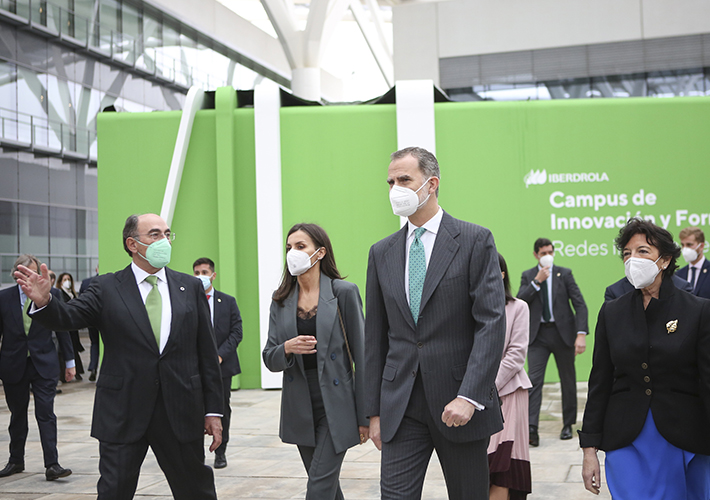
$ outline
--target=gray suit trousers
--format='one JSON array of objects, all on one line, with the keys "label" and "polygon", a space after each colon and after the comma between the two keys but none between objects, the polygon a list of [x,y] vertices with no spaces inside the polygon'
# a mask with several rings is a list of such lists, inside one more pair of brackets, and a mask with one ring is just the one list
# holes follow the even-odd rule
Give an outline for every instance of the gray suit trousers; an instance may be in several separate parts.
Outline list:
[{"label": "gray suit trousers", "polygon": [[449,500],[487,500],[489,496],[489,475],[487,449],[489,438],[470,442],[456,443],[445,438],[435,425],[427,405],[421,376],[418,372],[405,414],[397,432],[391,441],[382,443],[381,490],[383,500],[421,500],[425,475],[433,450],[436,450],[445,478]]}]

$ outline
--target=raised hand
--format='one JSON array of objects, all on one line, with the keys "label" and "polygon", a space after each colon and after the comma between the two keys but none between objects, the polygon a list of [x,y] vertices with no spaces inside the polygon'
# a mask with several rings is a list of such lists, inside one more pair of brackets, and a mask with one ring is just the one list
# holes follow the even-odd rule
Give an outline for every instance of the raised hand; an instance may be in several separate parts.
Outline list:
[{"label": "raised hand", "polygon": [[51,299],[51,283],[47,266],[41,263],[40,270],[40,274],[25,266],[19,265],[17,270],[14,274],[16,281],[21,287],[26,296],[34,303],[37,308],[41,308],[47,305]]}]

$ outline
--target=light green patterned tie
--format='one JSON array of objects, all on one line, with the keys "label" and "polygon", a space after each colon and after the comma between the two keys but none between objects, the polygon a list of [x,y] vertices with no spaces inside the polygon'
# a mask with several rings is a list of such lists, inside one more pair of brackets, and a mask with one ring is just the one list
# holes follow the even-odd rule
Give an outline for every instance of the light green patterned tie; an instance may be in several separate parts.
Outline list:
[{"label": "light green patterned tie", "polygon": [[420,311],[421,297],[426,274],[426,263],[425,250],[420,238],[426,229],[421,227],[414,230],[415,238],[410,247],[409,256],[409,290],[410,308],[416,326]]},{"label": "light green patterned tie", "polygon": [[160,337],[162,313],[162,297],[157,287],[157,276],[152,275],[145,278],[145,279],[152,287],[146,299],[145,305],[149,318],[150,322],[158,347],[160,347]]},{"label": "light green patterned tie", "polygon": [[30,298],[25,298],[25,302],[23,306],[23,323],[25,334],[28,336],[32,321],[32,318],[27,315],[29,309],[31,304]]}]

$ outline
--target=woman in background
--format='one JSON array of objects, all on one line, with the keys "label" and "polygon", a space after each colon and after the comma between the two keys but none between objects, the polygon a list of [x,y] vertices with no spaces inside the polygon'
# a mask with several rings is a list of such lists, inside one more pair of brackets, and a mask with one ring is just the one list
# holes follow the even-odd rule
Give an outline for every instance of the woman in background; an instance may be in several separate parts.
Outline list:
[{"label": "woman in background", "polygon": [[367,441],[369,436],[369,423],[364,414],[364,321],[360,294],[357,285],[342,280],[336,265],[330,240],[322,228],[314,224],[297,224],[288,231],[286,250],[286,263],[281,284],[273,294],[267,343],[263,351],[264,364],[273,372],[283,371],[280,434],[282,441],[297,445],[308,476],[306,500],[342,500],[343,496],[339,482],[340,469],[347,449]]},{"label": "woman in background", "polygon": [[[74,281],[71,274],[66,272],[61,274],[57,277],[56,286],[61,291],[64,301],[67,302],[77,296],[74,286]],[[84,351],[83,345],[81,344],[78,331],[69,331],[70,336],[74,350],[74,354],[76,366],[76,374],[75,379],[81,382],[84,370],[80,355],[79,353]],[[60,366],[64,366],[63,353],[59,352]],[[63,370],[60,370],[60,380],[65,383]]]},{"label": "woman in background", "polygon": [[490,476],[490,500],[524,500],[531,491],[531,475],[528,438],[528,390],[532,385],[524,369],[529,341],[529,310],[527,302],[512,297],[507,263],[499,253],[499,260],[506,297],[506,334],[504,351],[496,381],[496,386],[499,393],[504,420],[504,429],[490,438],[488,449]]}]

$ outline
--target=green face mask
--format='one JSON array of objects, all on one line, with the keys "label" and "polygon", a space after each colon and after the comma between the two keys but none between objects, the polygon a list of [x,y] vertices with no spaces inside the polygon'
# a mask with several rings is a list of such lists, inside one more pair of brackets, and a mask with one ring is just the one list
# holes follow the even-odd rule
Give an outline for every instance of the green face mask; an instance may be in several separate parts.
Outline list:
[{"label": "green face mask", "polygon": [[143,243],[136,239],[135,241],[140,244],[147,247],[145,257],[139,253],[137,253],[153,267],[159,269],[168,265],[170,261],[172,247],[168,238],[163,238],[157,241],[156,241],[149,245]]}]

